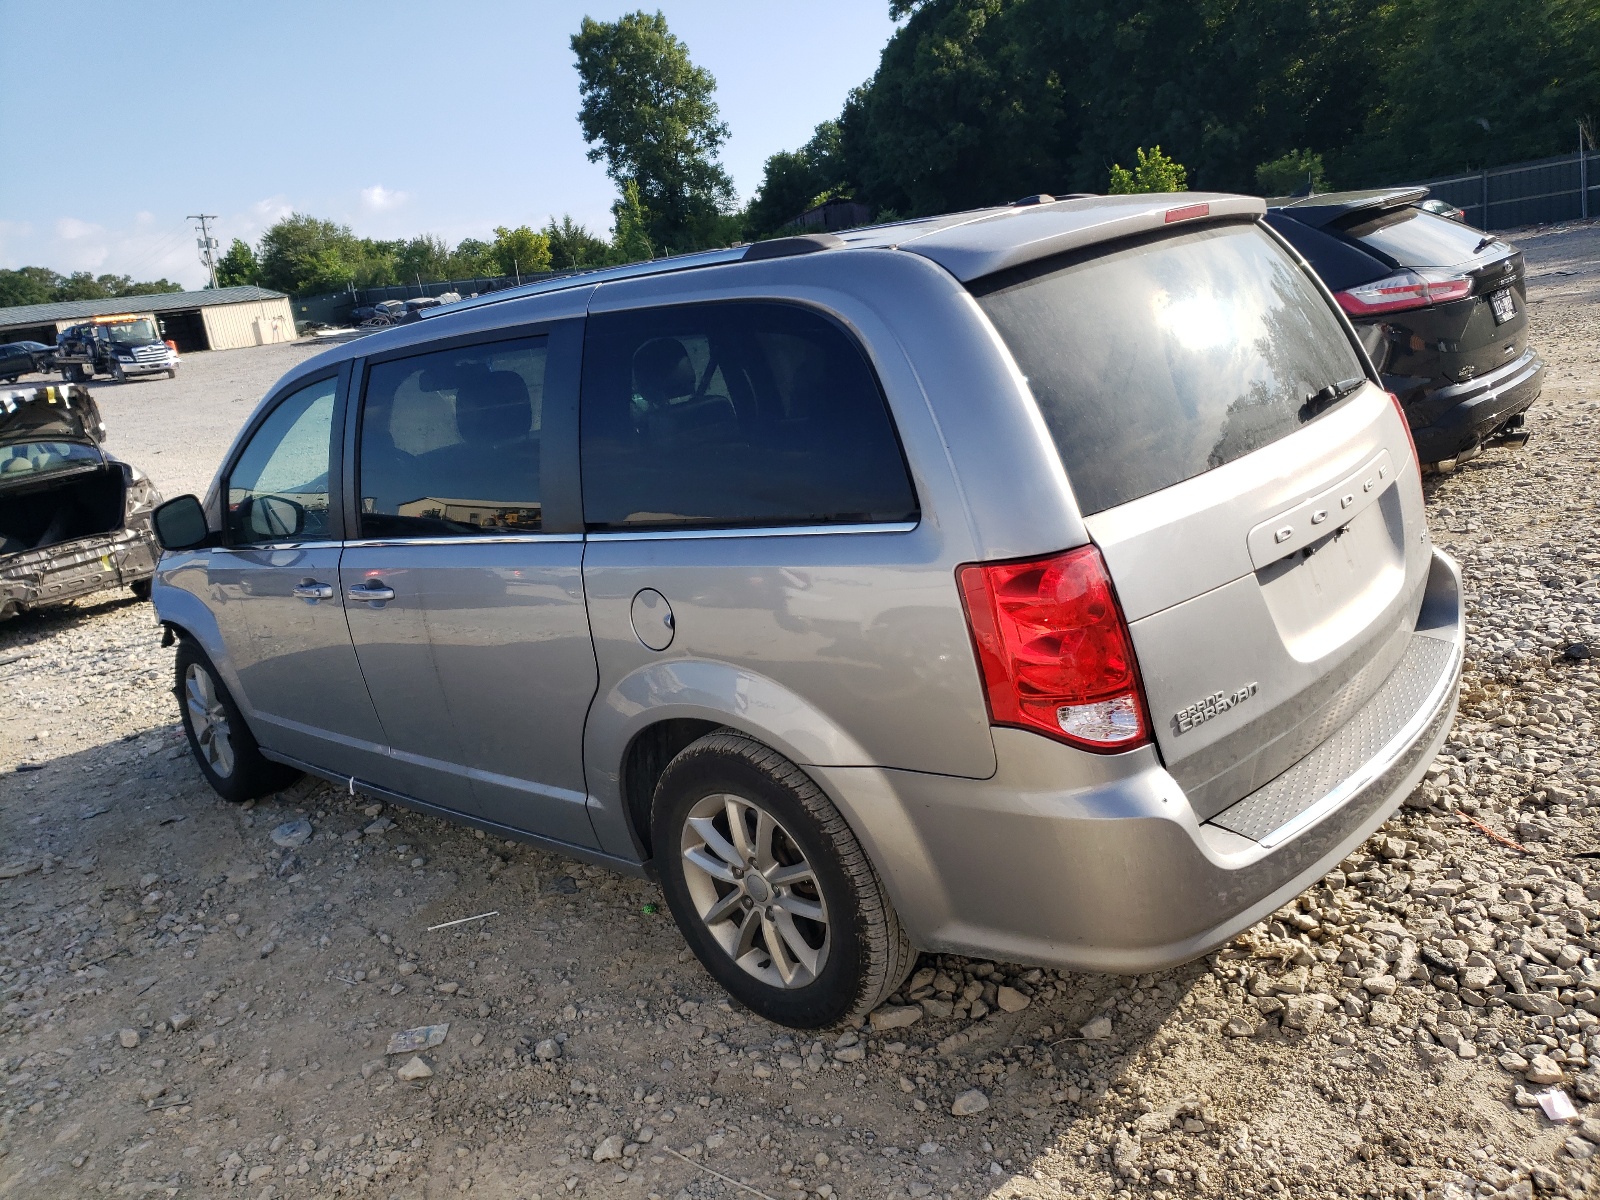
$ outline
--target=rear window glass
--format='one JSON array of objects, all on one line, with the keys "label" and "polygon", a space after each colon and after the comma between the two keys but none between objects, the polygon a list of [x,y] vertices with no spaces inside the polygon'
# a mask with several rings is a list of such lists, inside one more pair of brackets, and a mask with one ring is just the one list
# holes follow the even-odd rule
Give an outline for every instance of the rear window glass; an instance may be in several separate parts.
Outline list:
[{"label": "rear window glass", "polygon": [[1452,266],[1468,261],[1478,255],[1487,235],[1467,225],[1414,208],[1408,207],[1384,213],[1380,216],[1343,225],[1341,231],[1345,237],[1354,239],[1398,266]]},{"label": "rear window glass", "polygon": [[1333,312],[1306,273],[1269,235],[1251,225],[1232,225],[1136,242],[1100,254],[1064,256],[981,281],[972,289],[1026,376],[1085,515],[1099,512],[1186,480],[1263,447],[1315,419],[1306,400],[1327,385],[1364,376],[1364,368]]},{"label": "rear window glass", "polygon": [[588,320],[582,390],[581,461],[585,521],[597,528],[718,527],[897,522],[916,518],[917,505],[901,451],[876,379],[860,349],[840,327],[815,312],[786,304],[731,302],[655,308],[593,316]]}]

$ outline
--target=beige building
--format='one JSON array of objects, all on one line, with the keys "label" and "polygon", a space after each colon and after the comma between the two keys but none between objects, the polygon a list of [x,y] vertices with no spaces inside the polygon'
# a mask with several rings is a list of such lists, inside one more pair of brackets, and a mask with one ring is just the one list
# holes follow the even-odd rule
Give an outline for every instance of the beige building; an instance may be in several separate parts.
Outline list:
[{"label": "beige building", "polygon": [[31,340],[53,345],[60,330],[91,318],[118,315],[145,316],[157,321],[164,338],[174,342],[180,352],[229,349],[291,341],[297,337],[290,300],[286,295],[254,286],[235,287],[100,300],[69,301],[0,309],[0,342]]}]

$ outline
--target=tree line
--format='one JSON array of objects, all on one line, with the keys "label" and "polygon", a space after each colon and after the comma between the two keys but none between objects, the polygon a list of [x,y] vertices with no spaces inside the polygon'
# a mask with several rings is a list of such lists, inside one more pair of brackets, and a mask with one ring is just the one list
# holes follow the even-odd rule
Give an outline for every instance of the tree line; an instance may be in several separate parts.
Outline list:
[{"label": "tree line", "polygon": [[[1194,188],[1280,195],[1300,189],[1378,185],[1564,152],[1600,112],[1600,4],[1592,0],[1518,0],[1512,21],[1501,0],[888,0],[898,26],[873,73],[800,148],[772,154],[751,202],[741,207],[719,155],[730,133],[715,100],[716,83],[658,13],[634,12],[608,22],[585,18],[570,40],[580,85],[579,123],[591,161],[602,162],[618,190],[610,235],[602,238],[566,216],[539,229],[499,227],[491,240],[468,238],[453,246],[432,234],[391,241],[357,237],[348,226],[298,212],[274,224],[254,246],[236,238],[219,265],[219,283],[254,283],[288,292],[599,267],[795,232],[796,217],[829,200],[853,200],[880,220],[998,204],[1030,194]],[[89,287],[88,277],[27,268],[59,292]],[[0,272],[0,300],[22,287]]]},{"label": "tree line", "polygon": [[1282,194],[1294,185],[1369,187],[1574,150],[1580,124],[1600,116],[1600,5],[1590,0],[1521,0],[1511,8],[1490,0],[892,0],[891,13],[905,21],[883,50],[878,69],[801,150],[773,155],[751,209],[759,233],[773,228],[806,197],[850,196],[878,213],[911,215],[972,208],[1034,193],[1104,192],[1113,166],[1155,143],[1186,168],[1191,188]]},{"label": "tree line", "polygon": [[128,275],[102,274],[97,276],[87,271],[63,275],[47,268],[29,266],[16,269],[0,269],[0,308],[78,300],[93,300],[182,291],[182,286],[163,278],[155,281],[135,281]]}]

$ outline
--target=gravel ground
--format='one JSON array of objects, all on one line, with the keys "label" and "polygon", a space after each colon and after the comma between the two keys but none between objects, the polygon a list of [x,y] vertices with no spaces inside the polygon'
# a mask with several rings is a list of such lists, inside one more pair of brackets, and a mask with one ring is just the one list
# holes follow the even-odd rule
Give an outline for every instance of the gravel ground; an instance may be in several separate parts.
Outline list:
[{"label": "gravel ground", "polygon": [[[319,1196],[922,1197],[1468,1197],[1596,1194],[1590,1154],[1600,1147],[1600,773],[1594,761],[1600,677],[1577,643],[1600,643],[1600,554],[1587,534],[1595,499],[1600,230],[1590,227],[1530,234],[1535,337],[1552,368],[1526,449],[1495,448],[1429,485],[1437,539],[1464,562],[1471,624],[1461,719],[1426,781],[1381,833],[1303,897],[1217,953],[1176,971],[1130,979],[1066,974],[930,955],[903,991],[864,1028],[794,1036],[733,1009],[685,950],[653,887],[309,783],[253,808],[216,802],[185,755],[169,690],[171,663],[142,604],[102,599],[0,625],[0,840],[0,1198],[236,1194],[255,1200]],[[199,488],[251,400],[300,348],[194,357],[179,381],[99,389],[116,450],[149,470],[168,493]],[[449,1023],[442,1044],[386,1056],[394,1031]],[[1557,1087],[1581,1119],[1552,1122],[1533,1096]],[[304,816],[316,832],[300,846],[275,846],[272,830]]]}]

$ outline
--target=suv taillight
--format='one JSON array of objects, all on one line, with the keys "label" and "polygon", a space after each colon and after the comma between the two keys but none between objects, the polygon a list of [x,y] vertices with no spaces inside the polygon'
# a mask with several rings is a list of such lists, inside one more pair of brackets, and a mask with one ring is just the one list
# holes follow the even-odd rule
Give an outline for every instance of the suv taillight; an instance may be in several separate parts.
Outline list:
[{"label": "suv taillight", "polygon": [[1470,277],[1449,272],[1430,269],[1404,269],[1384,278],[1335,293],[1335,298],[1349,315],[1366,316],[1411,310],[1465,298],[1471,294],[1473,283]]},{"label": "suv taillight", "polygon": [[1151,732],[1129,633],[1099,550],[1090,545],[1041,559],[962,565],[958,578],[994,724],[1019,726],[1095,752],[1117,752],[1150,742]]}]

